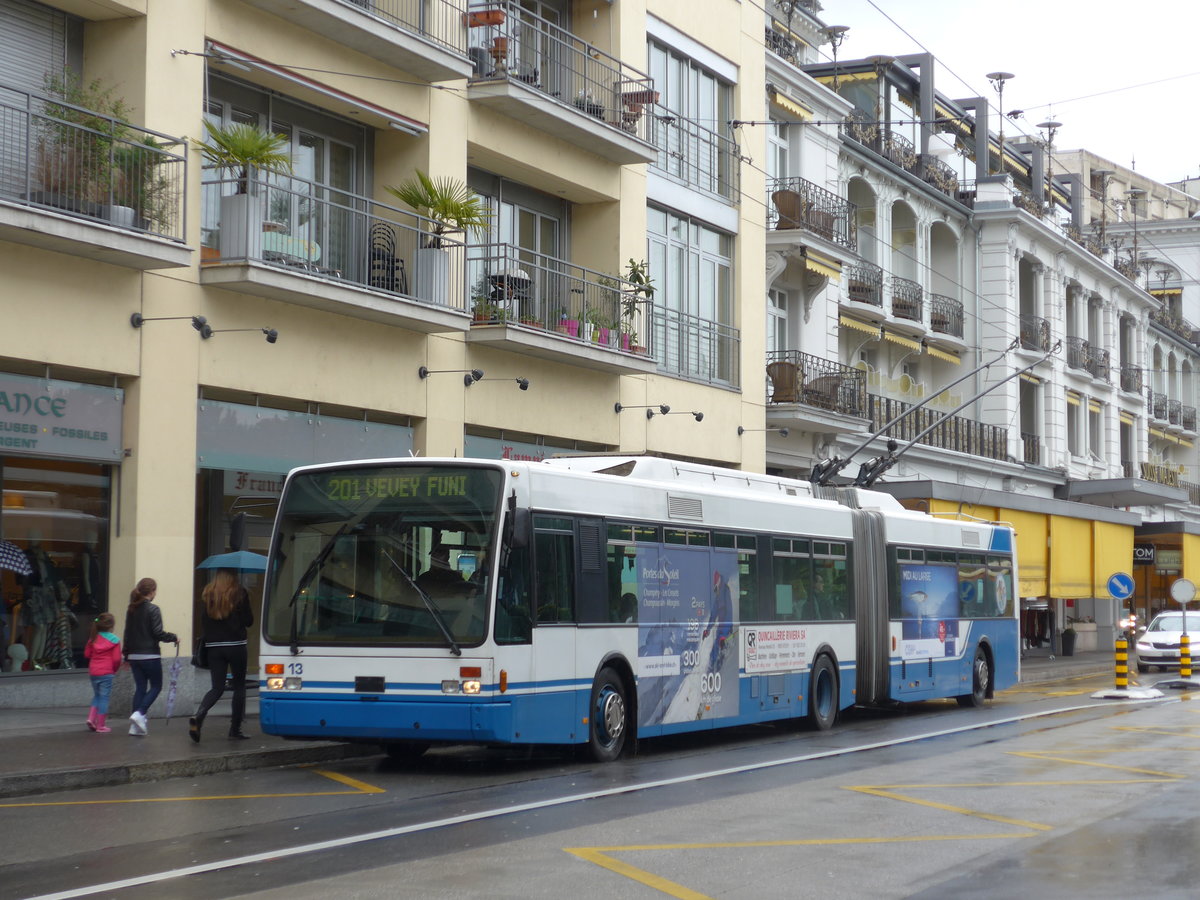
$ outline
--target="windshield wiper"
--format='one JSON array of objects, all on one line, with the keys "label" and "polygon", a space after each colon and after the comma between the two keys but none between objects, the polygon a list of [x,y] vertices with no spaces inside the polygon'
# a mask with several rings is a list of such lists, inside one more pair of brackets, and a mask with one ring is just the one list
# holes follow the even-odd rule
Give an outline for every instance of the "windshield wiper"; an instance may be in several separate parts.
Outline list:
[{"label": "windshield wiper", "polygon": [[403,568],[395,560],[387,550],[381,550],[382,555],[398,570],[422,600],[438,627],[452,652],[456,656],[461,656],[462,652],[445,621],[443,613],[434,603],[430,597]]},{"label": "windshield wiper", "polygon": [[319,571],[335,545],[338,539],[348,531],[352,523],[347,521],[330,537],[310,563],[301,577],[289,603],[291,611],[290,636],[290,651],[293,656],[298,655],[299,646],[298,641],[298,620],[299,608],[296,602],[298,598]]}]

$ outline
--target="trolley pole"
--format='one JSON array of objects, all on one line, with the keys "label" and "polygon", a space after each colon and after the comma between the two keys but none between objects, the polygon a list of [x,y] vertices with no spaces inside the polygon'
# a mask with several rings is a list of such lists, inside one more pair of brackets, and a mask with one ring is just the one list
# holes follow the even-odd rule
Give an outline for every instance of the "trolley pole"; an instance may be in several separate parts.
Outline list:
[{"label": "trolley pole", "polygon": [[1128,666],[1127,641],[1123,638],[1118,638],[1115,644],[1115,688],[1119,691],[1124,691],[1128,689]]}]

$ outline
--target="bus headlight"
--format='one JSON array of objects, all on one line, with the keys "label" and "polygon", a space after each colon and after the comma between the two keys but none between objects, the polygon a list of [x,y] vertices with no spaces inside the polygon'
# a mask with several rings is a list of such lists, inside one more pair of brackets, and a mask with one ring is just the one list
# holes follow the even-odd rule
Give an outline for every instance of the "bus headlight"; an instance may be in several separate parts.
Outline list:
[{"label": "bus headlight", "polygon": [[284,689],[284,682],[286,680],[282,677],[268,677],[266,680],[266,685],[267,689],[276,691]]},{"label": "bus headlight", "polygon": [[441,681],[441,689],[444,694],[456,694],[462,692],[462,686],[457,680],[449,679]]},{"label": "bus headlight", "polygon": [[480,691],[480,682],[477,680],[470,680],[462,683],[462,691],[466,694],[478,694]]}]

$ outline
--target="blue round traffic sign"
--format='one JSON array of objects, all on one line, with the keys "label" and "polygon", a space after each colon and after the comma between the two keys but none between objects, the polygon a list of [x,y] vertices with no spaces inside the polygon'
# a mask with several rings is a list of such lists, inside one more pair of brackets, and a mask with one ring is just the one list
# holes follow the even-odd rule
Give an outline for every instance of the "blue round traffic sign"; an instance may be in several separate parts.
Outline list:
[{"label": "blue round traffic sign", "polygon": [[1112,598],[1118,600],[1124,600],[1129,598],[1133,594],[1135,586],[1134,579],[1128,573],[1119,572],[1110,576],[1107,582],[1107,588]]}]

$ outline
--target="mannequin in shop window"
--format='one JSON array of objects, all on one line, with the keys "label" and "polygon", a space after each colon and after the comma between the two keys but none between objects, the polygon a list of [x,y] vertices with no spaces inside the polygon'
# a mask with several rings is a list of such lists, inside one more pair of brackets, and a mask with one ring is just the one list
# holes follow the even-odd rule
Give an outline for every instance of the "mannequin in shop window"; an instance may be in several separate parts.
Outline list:
[{"label": "mannequin in shop window", "polygon": [[81,613],[93,614],[107,610],[105,586],[101,573],[101,562],[96,543],[93,539],[87,545],[81,555],[80,564],[80,580],[78,596],[78,608]]},{"label": "mannequin in shop window", "polygon": [[47,647],[47,639],[60,614],[59,607],[65,600],[67,595],[66,586],[50,556],[42,545],[40,533],[33,532],[26,553],[33,573],[24,577],[24,597],[22,607],[22,616],[25,629],[25,644],[33,668],[46,668],[45,657]]}]

